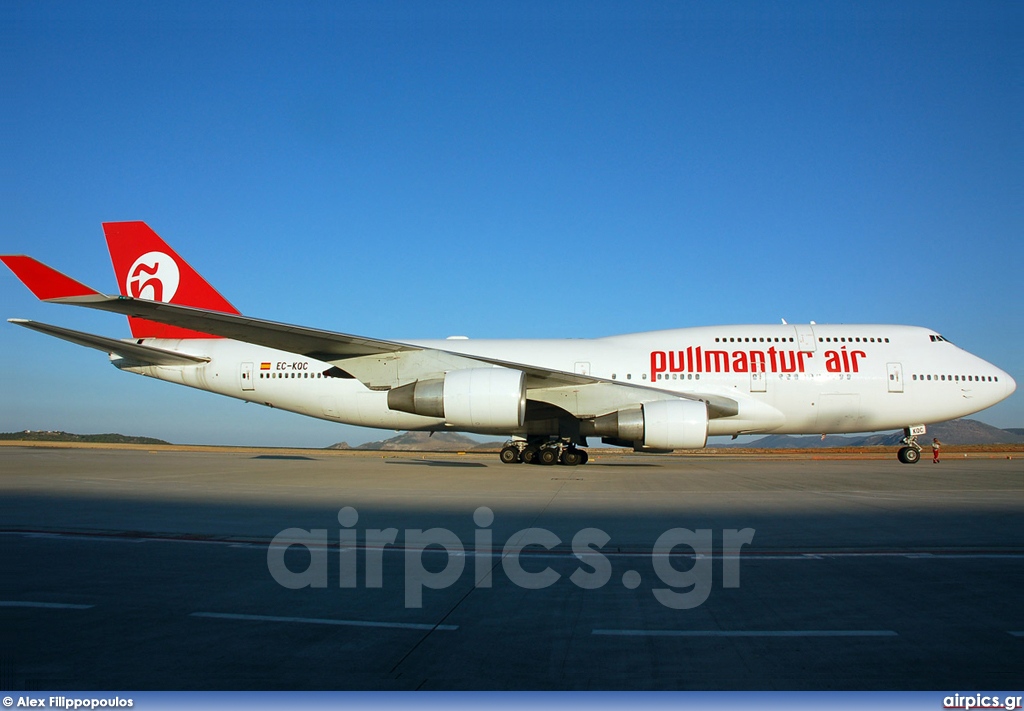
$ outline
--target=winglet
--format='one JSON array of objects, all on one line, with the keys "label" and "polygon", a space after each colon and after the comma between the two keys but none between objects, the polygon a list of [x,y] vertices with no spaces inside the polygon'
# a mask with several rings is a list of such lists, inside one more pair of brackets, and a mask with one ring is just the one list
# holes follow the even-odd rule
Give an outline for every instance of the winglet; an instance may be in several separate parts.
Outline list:
[{"label": "winglet", "polygon": [[99,292],[57,271],[33,258],[22,255],[3,255],[0,259],[30,290],[41,301],[87,296],[99,296]]}]

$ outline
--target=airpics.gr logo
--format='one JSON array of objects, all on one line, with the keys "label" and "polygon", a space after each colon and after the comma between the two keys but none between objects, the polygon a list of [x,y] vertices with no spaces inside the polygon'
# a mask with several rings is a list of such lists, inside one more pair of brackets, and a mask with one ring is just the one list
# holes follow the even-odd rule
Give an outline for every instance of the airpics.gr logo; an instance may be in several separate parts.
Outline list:
[{"label": "airpics.gr logo", "polygon": [[173,258],[163,252],[151,251],[139,257],[128,271],[126,286],[126,292],[129,296],[162,302],[170,302],[176,292],[179,285],[180,275],[179,269]]}]

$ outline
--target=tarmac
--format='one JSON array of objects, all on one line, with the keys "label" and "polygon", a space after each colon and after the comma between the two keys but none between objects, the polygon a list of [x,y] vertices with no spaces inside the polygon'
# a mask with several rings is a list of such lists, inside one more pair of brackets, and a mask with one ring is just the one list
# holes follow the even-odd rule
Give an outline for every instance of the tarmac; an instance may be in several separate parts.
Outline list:
[{"label": "tarmac", "polygon": [[4,556],[0,588],[0,685],[4,690],[435,689],[1020,690],[1024,660],[1024,465],[1021,459],[944,458],[941,464],[902,465],[894,460],[600,454],[582,467],[502,465],[495,455],[285,453],[0,446],[0,539]]}]

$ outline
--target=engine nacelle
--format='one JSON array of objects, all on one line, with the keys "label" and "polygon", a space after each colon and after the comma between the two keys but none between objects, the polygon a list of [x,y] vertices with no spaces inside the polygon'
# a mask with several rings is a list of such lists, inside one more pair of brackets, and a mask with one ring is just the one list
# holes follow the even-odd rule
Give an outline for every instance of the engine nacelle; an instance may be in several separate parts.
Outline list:
[{"label": "engine nacelle", "polygon": [[526,381],[524,372],[503,368],[474,368],[447,372],[443,379],[419,381],[395,388],[388,392],[388,407],[394,410],[431,417],[442,418],[454,428],[512,430],[523,426],[526,407]]},{"label": "engine nacelle", "polygon": [[680,399],[659,401],[644,404],[637,408],[618,411],[596,418],[590,423],[582,423],[581,432],[585,435],[597,435],[617,442],[639,443],[653,450],[692,449],[702,448],[707,444],[708,418],[706,402]]},{"label": "engine nacelle", "polygon": [[701,401],[687,400],[664,400],[643,404],[644,424],[644,445],[656,449],[696,449],[705,447],[707,439],[708,425],[707,404]]}]

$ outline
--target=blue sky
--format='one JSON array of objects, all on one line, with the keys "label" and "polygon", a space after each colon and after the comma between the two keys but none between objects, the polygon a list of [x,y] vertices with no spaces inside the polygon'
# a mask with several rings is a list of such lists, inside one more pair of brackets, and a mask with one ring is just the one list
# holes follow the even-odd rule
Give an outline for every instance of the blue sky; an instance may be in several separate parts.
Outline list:
[{"label": "blue sky", "polygon": [[[1024,207],[1024,6],[1015,2],[458,3],[14,2],[0,4],[0,202],[0,252],[31,254],[99,289],[116,290],[99,223],[110,220],[146,220],[245,314],[379,337],[582,337],[705,324],[798,322],[903,323],[929,326],[1024,381],[1021,284]],[[119,431],[185,442],[318,446],[383,438],[387,433],[339,426],[119,373],[98,353],[0,323],[0,431],[53,428],[81,432]],[[121,338],[129,333],[121,317],[39,303],[7,272],[0,274],[1,316],[31,318]],[[999,427],[1024,427],[1024,394],[977,416]]]}]

